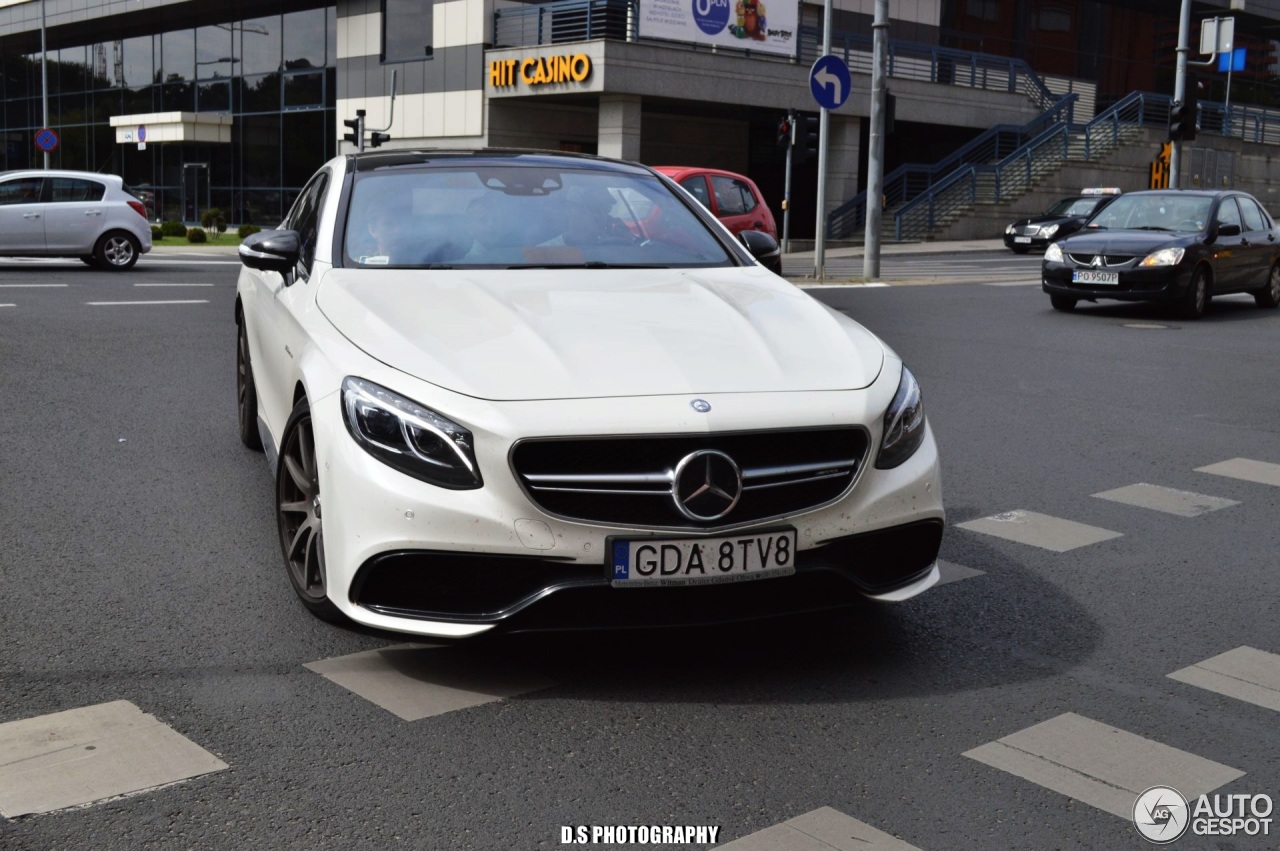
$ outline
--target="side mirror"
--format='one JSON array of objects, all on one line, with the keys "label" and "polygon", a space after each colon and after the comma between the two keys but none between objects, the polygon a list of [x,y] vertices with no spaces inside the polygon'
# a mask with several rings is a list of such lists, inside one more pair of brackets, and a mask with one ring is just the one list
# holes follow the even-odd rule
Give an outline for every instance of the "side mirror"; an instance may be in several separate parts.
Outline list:
[{"label": "side mirror", "polygon": [[300,239],[297,231],[287,230],[267,230],[249,236],[239,246],[239,256],[243,264],[249,268],[286,274],[294,270],[300,258]]},{"label": "side mirror", "polygon": [[1222,237],[1239,236],[1242,232],[1241,226],[1237,224],[1220,224],[1217,228],[1216,237]]},{"label": "side mirror", "polygon": [[766,266],[776,271],[781,266],[781,252],[779,244],[773,237],[763,231],[745,230],[738,235],[740,240],[752,256]]}]

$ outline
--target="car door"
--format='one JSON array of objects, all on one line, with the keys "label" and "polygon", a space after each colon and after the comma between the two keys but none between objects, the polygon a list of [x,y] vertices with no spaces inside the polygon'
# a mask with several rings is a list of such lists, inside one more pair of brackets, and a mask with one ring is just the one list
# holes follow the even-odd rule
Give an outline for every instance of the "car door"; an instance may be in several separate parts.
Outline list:
[{"label": "car door", "polygon": [[328,171],[321,171],[308,183],[281,225],[282,229],[298,231],[302,248],[300,261],[294,272],[288,275],[251,269],[255,291],[255,314],[261,321],[249,329],[251,350],[260,403],[259,409],[275,436],[279,438],[292,407],[292,390],[297,370],[296,361],[303,351],[306,336],[297,316],[311,294],[309,284],[318,240],[319,216],[328,183]]},{"label": "car door", "polygon": [[1241,195],[1236,198],[1241,211],[1244,227],[1244,235],[1247,245],[1240,285],[1248,289],[1259,288],[1267,283],[1270,270],[1277,253],[1276,237],[1267,218],[1253,198]]},{"label": "car door", "polygon": [[90,255],[106,220],[105,184],[88,179],[65,177],[54,177],[49,179],[51,186],[49,201],[45,206],[45,233],[47,249],[51,253]]},{"label": "car door", "polygon": [[40,254],[45,251],[45,206],[41,201],[45,178],[37,177],[15,177],[0,181],[0,253],[12,255],[25,253]]},{"label": "car door", "polygon": [[[1213,245],[1214,263],[1214,278],[1212,291],[1221,292],[1233,290],[1243,286],[1241,282],[1246,275],[1249,247],[1243,228],[1243,222],[1234,196],[1226,196],[1221,199],[1214,219],[1219,229],[1219,234]],[[1224,236],[1221,231],[1232,226],[1240,229],[1239,233]]]},{"label": "car door", "polygon": [[760,207],[750,187],[742,181],[725,175],[709,175],[712,193],[716,206],[716,214],[736,236],[743,230],[764,230],[764,222],[760,212]]}]

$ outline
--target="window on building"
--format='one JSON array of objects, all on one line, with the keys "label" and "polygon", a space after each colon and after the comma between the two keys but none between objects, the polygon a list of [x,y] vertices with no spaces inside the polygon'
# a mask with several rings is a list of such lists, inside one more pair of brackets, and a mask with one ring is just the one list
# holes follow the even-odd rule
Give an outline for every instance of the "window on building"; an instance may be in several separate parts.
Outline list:
[{"label": "window on building", "polygon": [[969,16],[987,21],[999,21],[1000,0],[967,0],[966,5],[966,11]]},{"label": "window on building", "polygon": [[1039,8],[1033,11],[1031,24],[1033,30],[1052,32],[1071,32],[1071,11],[1065,8],[1053,6]]},{"label": "window on building", "polygon": [[383,37],[382,61],[408,61],[432,57],[433,7],[430,0],[383,0],[382,7]]}]

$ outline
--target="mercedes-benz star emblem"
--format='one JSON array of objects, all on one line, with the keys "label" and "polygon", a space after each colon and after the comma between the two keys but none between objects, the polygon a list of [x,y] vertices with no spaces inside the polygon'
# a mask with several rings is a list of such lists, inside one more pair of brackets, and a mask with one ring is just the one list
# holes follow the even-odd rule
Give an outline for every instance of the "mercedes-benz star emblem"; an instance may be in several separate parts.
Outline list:
[{"label": "mercedes-benz star emblem", "polygon": [[687,518],[697,521],[712,521],[725,517],[737,504],[744,489],[741,470],[731,457],[720,451],[703,449],[685,456],[676,467],[673,478],[672,495],[676,508]]},{"label": "mercedes-benz star emblem", "polygon": [[710,403],[702,399],[693,399],[690,403],[691,407],[697,412],[702,413],[706,413],[710,411],[711,407]]}]

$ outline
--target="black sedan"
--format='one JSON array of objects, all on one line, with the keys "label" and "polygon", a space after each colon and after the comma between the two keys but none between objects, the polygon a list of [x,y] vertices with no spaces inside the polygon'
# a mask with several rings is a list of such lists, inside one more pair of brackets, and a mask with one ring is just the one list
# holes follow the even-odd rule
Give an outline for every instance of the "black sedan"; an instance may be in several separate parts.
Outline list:
[{"label": "black sedan", "polygon": [[1120,192],[1116,190],[1086,190],[1081,195],[1063,198],[1038,215],[1011,223],[1005,228],[1004,239],[1006,246],[1016,253],[1023,254],[1033,249],[1043,250],[1051,243],[1078,231],[1088,219],[1112,201]]},{"label": "black sedan", "polygon": [[1042,266],[1042,287],[1056,310],[1071,311],[1080,300],[1108,299],[1157,302],[1176,306],[1186,319],[1202,317],[1212,295],[1251,292],[1260,308],[1273,308],[1280,304],[1280,232],[1265,209],[1250,194],[1234,191],[1157,190],[1124,194],[1092,217],[1078,234],[1048,246]]}]

